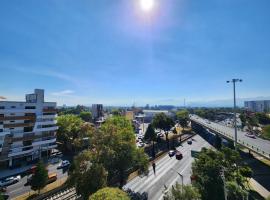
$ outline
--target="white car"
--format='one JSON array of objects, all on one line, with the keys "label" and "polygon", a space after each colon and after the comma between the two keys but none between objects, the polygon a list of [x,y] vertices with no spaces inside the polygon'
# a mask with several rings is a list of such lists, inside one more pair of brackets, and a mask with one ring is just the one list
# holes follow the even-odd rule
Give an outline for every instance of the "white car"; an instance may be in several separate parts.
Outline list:
[{"label": "white car", "polygon": [[19,175],[15,176],[9,177],[1,181],[0,182],[0,187],[2,187],[17,183],[22,178],[20,177],[22,176]]},{"label": "white car", "polygon": [[67,167],[71,164],[70,163],[68,160],[63,160],[58,166],[57,168],[59,169]]}]

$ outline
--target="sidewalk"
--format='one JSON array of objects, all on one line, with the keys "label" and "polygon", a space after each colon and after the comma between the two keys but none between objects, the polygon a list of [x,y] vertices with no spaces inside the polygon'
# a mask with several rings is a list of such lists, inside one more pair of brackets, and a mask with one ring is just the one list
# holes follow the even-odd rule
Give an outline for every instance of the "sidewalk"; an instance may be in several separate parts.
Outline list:
[{"label": "sidewalk", "polygon": [[262,197],[267,198],[269,195],[270,197],[270,192],[255,180],[252,178],[251,178],[249,182],[249,183],[251,187],[252,188],[262,196]]}]

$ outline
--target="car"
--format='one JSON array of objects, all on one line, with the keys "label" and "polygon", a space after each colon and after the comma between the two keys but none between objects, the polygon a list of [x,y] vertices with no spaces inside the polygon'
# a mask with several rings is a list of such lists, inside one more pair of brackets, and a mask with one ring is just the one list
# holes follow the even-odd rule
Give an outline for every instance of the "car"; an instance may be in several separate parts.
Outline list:
[{"label": "car", "polygon": [[251,138],[256,139],[256,136],[253,134],[246,134],[246,136]]},{"label": "car", "polygon": [[68,160],[64,160],[58,165],[57,169],[65,168],[70,166],[70,162]]},{"label": "car", "polygon": [[175,150],[170,150],[168,153],[169,157],[173,157],[175,154]]},{"label": "car", "polygon": [[17,183],[22,178],[20,177],[22,176],[19,175],[15,176],[9,177],[1,181],[0,182],[0,187],[2,187]]},{"label": "car", "polygon": [[191,145],[192,144],[192,140],[191,139],[187,141],[187,144]]},{"label": "car", "polygon": [[182,153],[180,151],[176,151],[175,154],[175,156],[177,160],[181,160],[183,157]]},{"label": "car", "polygon": [[143,139],[143,136],[139,136],[138,139]]}]

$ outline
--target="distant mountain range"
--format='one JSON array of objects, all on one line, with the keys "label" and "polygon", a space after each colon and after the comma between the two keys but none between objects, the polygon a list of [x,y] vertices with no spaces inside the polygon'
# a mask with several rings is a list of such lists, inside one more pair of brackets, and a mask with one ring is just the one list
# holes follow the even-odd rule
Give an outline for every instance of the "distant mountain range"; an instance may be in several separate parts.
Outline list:
[{"label": "distant mountain range", "polygon": [[[233,105],[233,99],[224,99],[222,100],[204,101],[196,101],[192,102],[192,101],[187,103],[187,106],[192,107],[232,107]],[[246,98],[238,98],[237,101],[237,106],[240,107],[244,107],[244,102],[246,101],[263,100],[270,100],[270,96],[266,96],[268,97],[264,97]]]}]

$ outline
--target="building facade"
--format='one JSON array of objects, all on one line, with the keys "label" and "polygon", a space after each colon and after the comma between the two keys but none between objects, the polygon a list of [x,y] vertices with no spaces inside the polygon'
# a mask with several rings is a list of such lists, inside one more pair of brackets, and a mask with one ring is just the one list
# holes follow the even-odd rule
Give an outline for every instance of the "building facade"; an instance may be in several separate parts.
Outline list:
[{"label": "building facade", "polygon": [[270,100],[260,100],[256,101],[245,101],[244,104],[245,108],[250,111],[255,112],[270,112]]},{"label": "building facade", "polygon": [[103,105],[101,104],[92,104],[92,116],[94,120],[97,120],[103,117]]},{"label": "building facade", "polygon": [[10,167],[16,165],[24,161],[28,162],[40,158],[42,154],[49,154],[51,150],[57,147],[56,142],[56,132],[58,128],[56,125],[56,121],[57,111],[55,102],[44,102],[44,90],[36,89],[33,94],[26,94],[26,102],[6,101],[0,101],[0,163],[6,162]]}]

